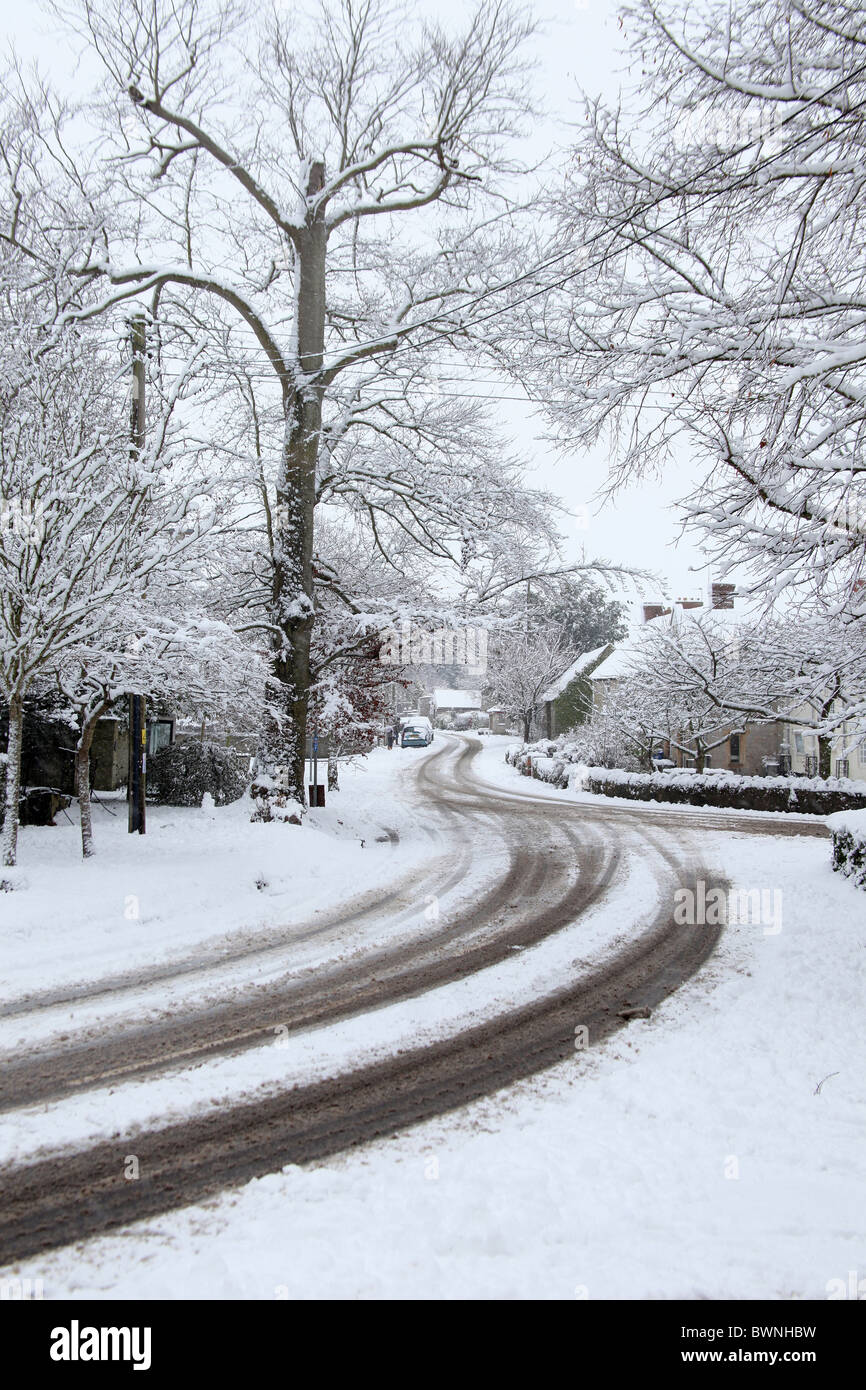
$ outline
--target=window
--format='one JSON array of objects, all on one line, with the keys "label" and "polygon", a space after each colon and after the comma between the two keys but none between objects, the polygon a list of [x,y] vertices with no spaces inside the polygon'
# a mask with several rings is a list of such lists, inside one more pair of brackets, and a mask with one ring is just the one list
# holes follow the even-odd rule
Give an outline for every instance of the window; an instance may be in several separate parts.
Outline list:
[{"label": "window", "polygon": [[849,758],[838,758],[836,761],[836,776],[848,778],[849,773]]},{"label": "window", "polygon": [[802,732],[795,732],[794,737],[794,744],[795,752],[802,755],[804,752],[804,737]]},{"label": "window", "polygon": [[173,734],[174,720],[156,720],[148,723],[147,730],[147,755],[152,755],[164,748],[170,746],[173,741]]},{"label": "window", "polygon": [[817,773],[817,765],[818,761],[816,756],[812,755],[806,755],[804,760],[805,764],[805,776],[815,776]]},{"label": "window", "polygon": [[729,740],[730,752],[730,762],[739,762],[740,758],[740,734],[732,733]]}]

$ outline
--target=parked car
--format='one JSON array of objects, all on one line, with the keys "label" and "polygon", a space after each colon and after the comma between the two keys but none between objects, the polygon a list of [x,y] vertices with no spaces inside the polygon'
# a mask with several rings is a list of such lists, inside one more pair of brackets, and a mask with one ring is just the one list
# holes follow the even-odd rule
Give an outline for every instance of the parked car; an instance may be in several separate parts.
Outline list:
[{"label": "parked car", "polygon": [[401,747],[426,747],[433,741],[433,728],[428,718],[420,717],[415,721],[403,725],[401,732]]}]

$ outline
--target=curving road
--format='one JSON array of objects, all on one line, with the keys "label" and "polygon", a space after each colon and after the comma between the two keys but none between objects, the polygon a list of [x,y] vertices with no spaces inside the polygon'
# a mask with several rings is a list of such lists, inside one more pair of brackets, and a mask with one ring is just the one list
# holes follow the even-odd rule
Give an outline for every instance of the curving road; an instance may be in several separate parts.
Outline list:
[{"label": "curving road", "polygon": [[[700,829],[779,834],[779,820],[667,808],[575,804],[536,797],[530,787],[506,791],[486,784],[472,767],[481,742],[444,736],[418,765],[412,796],[422,799],[431,829],[431,857],[422,874],[396,875],[384,894],[370,895],[287,933],[261,932],[227,955],[199,951],[149,977],[122,974],[73,991],[46,992],[7,1004],[4,1014],[26,1018],[68,1002],[121,1001],[155,979],[218,980],[220,972],[275,964],[265,985],[214,997],[157,1022],[108,1026],[4,1058],[0,1082],[0,1109],[5,1112],[271,1044],[276,1026],[296,1032],[366,1013],[513,958],[512,952],[551,937],[602,901],[632,855],[640,855],[656,877],[664,907],[629,940],[628,946],[582,979],[431,1044],[335,1076],[134,1135],[142,1178],[126,1182],[122,1164],[132,1142],[127,1136],[4,1171],[0,1209],[0,1265],[191,1202],[290,1164],[314,1161],[457,1107],[573,1055],[575,1024],[586,1025],[593,1044],[628,1023],[621,1013],[654,1006],[700,966],[714,948],[719,929],[676,926],[672,916],[674,890],[712,877],[700,859]],[[383,926],[386,943],[347,960],[332,959],[306,976],[290,971],[291,957],[299,942],[345,934],[346,924]],[[453,893],[478,863],[499,864],[505,854],[505,868],[480,885],[460,911],[419,925],[419,902]],[[819,820],[784,824],[784,833],[825,834]]]}]

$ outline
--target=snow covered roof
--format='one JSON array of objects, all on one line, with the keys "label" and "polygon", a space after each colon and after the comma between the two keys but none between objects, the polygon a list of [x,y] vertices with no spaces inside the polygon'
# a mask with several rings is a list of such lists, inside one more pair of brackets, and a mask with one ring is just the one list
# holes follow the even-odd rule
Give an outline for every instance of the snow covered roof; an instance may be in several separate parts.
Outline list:
[{"label": "snow covered roof", "polygon": [[637,644],[632,641],[626,641],[614,649],[610,655],[589,673],[589,679],[593,681],[599,680],[622,679],[631,672],[632,664],[637,653]]},{"label": "snow covered roof", "polygon": [[668,606],[670,610],[645,622],[631,623],[627,638],[613,649],[611,654],[588,674],[592,681],[619,680],[631,676],[636,661],[640,656],[642,639],[650,628],[663,627],[681,630],[686,623],[701,623],[706,630],[735,627],[744,621],[743,611],[705,607],[685,607],[678,601]]},{"label": "snow covered roof", "polygon": [[443,688],[436,688],[434,692],[434,699],[437,710],[451,709],[464,710],[480,710],[482,702],[482,692],[478,690]]},{"label": "snow covered roof", "polygon": [[556,700],[570,684],[574,680],[596,664],[605,652],[610,649],[611,643],[582,654],[572,664],[541,696],[541,702]]}]

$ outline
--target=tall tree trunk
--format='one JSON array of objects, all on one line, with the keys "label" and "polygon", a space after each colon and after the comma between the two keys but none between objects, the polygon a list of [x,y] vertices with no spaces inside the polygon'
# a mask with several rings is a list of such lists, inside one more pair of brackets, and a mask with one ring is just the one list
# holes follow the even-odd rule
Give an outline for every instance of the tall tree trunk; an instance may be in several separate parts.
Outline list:
[{"label": "tall tree trunk", "polygon": [[14,867],[17,861],[17,844],[20,810],[21,768],[23,721],[23,700],[19,694],[10,698],[5,789],[5,806],[2,842],[2,861],[4,867]]},{"label": "tall tree trunk", "polygon": [[[305,802],[304,774],[306,729],[310,681],[310,650],[314,616],[312,565],[313,554],[316,471],[322,415],[322,385],[308,380],[322,369],[325,315],[326,228],[322,214],[311,215],[299,236],[297,255],[297,379],[288,391],[283,451],[276,493],[273,568],[270,620],[273,626],[272,677],[268,691],[269,709],[252,790],[256,805],[253,819],[298,821]],[[324,184],[324,165],[316,163],[311,166],[308,195],[316,193]]]},{"label": "tall tree trunk", "polygon": [[[832,775],[832,737],[818,734],[818,775],[825,779]],[[834,703],[841,693],[841,677],[837,672],[832,686],[819,710],[819,717],[822,721],[828,718],[832,711]]]},{"label": "tall tree trunk", "polygon": [[818,776],[825,779],[831,777],[832,767],[832,741],[830,737],[818,735]]},{"label": "tall tree trunk", "polygon": [[81,829],[82,854],[85,859],[94,855],[95,847],[93,838],[90,775],[90,751],[98,722],[109,706],[106,702],[98,710],[83,720],[80,735],[76,746],[75,761],[76,788],[79,806]]}]

